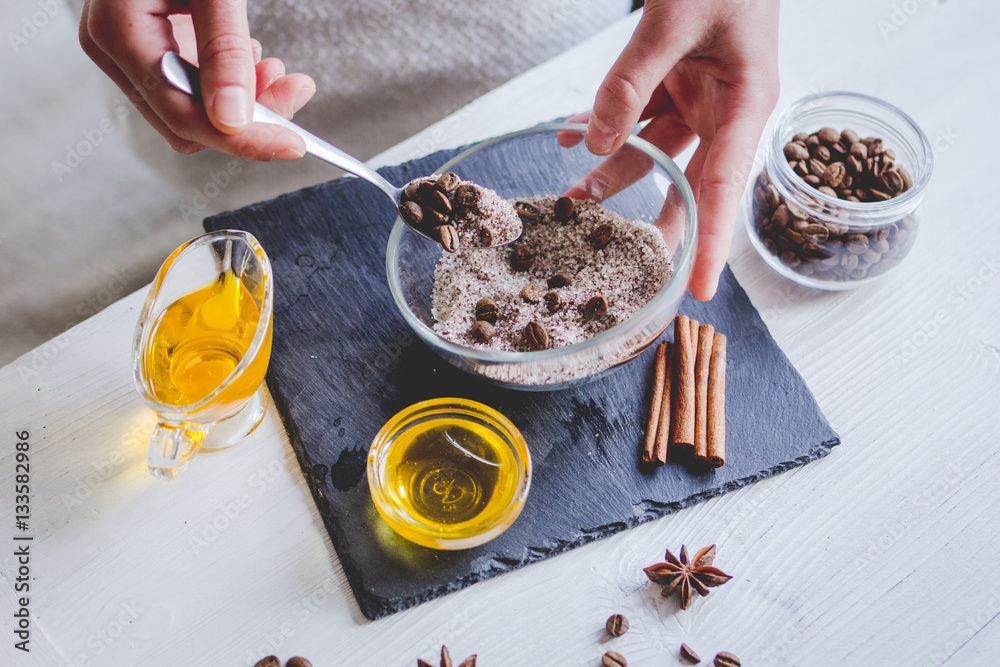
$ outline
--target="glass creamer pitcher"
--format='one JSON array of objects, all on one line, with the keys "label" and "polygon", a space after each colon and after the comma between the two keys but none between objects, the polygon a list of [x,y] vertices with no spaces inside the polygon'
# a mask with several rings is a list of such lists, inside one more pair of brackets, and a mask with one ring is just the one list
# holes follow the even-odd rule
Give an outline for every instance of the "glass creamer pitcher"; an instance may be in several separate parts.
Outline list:
[{"label": "glass creamer pitcher", "polygon": [[264,250],[250,233],[234,230],[221,230],[192,239],[175,250],[159,269],[142,310],[134,337],[132,355],[135,384],[142,398],[157,414],[157,425],[151,438],[148,463],[152,475],[165,479],[173,479],[200,449],[220,449],[235,444],[255,430],[266,412],[266,393],[263,381],[269,359],[272,335],[273,282],[270,264]]}]

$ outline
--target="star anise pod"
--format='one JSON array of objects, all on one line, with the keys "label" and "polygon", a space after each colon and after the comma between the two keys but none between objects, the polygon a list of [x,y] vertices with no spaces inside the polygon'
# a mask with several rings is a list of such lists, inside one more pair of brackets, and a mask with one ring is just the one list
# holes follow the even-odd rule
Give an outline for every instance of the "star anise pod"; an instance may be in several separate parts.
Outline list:
[{"label": "star anise pod", "polygon": [[[453,662],[445,645],[442,645],[441,654],[440,667],[453,667]],[[477,655],[472,655],[465,659],[458,667],[475,667]],[[418,659],[418,667],[433,667],[431,664],[421,659]]]},{"label": "star anise pod", "polygon": [[668,548],[666,552],[666,562],[660,563],[644,568],[644,572],[650,580],[663,586],[662,595],[666,597],[679,589],[681,609],[686,609],[691,605],[694,591],[703,596],[709,595],[709,588],[719,586],[733,578],[712,565],[716,552],[715,545],[699,550],[693,560],[689,561],[686,546],[682,546],[679,559],[672,554]]}]

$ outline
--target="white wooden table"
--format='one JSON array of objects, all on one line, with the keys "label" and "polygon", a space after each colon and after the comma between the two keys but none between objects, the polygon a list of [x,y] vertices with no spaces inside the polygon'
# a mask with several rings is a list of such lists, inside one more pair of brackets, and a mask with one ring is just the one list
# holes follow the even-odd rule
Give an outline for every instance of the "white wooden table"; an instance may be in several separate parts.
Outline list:
[{"label": "white wooden table", "polygon": [[[754,253],[741,226],[734,241],[730,263],[776,338],[810,386],[844,444],[827,458],[607,539],[373,623],[361,617],[273,407],[262,427],[236,450],[202,456],[175,483],[158,482],[145,471],[145,447],[152,419],[133,389],[129,365],[130,338],[144,293],[134,294],[0,370],[0,616],[0,665],[252,665],[262,654],[305,655],[316,665],[414,665],[417,657],[432,658],[445,642],[459,659],[476,652],[482,665],[597,665],[602,652],[614,647],[636,665],[672,665],[683,641],[709,659],[719,650],[732,650],[750,665],[979,665],[1000,663],[1000,495],[997,484],[1000,468],[1000,217],[993,203],[998,89],[1000,10],[994,2],[850,1],[835,3],[785,3],[781,29],[782,106],[804,94],[825,89],[857,90],[888,99],[913,115],[935,145],[936,165],[917,245],[903,266],[878,285],[846,293],[821,294],[798,288],[773,274]],[[604,73],[630,34],[634,18],[499,89],[373,161],[388,164],[587,108]],[[679,545],[719,544],[718,565],[736,577],[685,612],[659,599],[639,568]],[[28,532],[14,529],[15,449],[19,430],[30,432],[31,519]],[[14,550],[30,544],[30,655],[14,649],[19,565]],[[603,638],[603,621],[614,611],[628,615],[633,629],[613,642]]]}]

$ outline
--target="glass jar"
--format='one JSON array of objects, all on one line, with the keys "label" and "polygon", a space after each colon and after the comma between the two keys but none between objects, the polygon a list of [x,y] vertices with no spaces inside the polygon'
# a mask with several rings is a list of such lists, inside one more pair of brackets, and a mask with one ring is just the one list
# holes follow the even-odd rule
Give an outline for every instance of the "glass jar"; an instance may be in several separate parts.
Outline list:
[{"label": "glass jar", "polygon": [[932,149],[925,135],[910,117],[890,104],[866,95],[844,92],[814,94],[797,101],[783,111],[774,128],[763,167],[746,196],[746,224],[752,244],[769,265],[783,275],[803,285],[828,290],[850,289],[871,282],[899,264],[912,248],[919,222],[919,210],[932,170]]}]

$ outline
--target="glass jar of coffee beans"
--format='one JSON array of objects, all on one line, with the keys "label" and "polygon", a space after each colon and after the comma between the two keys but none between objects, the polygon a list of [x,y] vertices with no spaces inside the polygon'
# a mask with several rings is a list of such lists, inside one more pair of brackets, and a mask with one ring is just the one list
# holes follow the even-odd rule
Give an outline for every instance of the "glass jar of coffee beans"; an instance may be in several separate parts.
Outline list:
[{"label": "glass jar of coffee beans", "polygon": [[932,150],[926,137],[912,119],[895,107],[877,99],[856,93],[837,92],[811,95],[789,106],[780,116],[772,133],[764,165],[745,195],[749,237],[762,257],[779,273],[801,284],[827,290],[850,289],[872,281],[899,264],[912,247],[919,222],[919,209],[932,169]]}]

